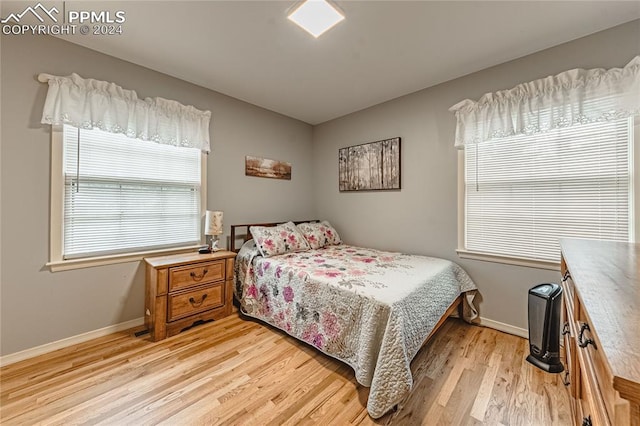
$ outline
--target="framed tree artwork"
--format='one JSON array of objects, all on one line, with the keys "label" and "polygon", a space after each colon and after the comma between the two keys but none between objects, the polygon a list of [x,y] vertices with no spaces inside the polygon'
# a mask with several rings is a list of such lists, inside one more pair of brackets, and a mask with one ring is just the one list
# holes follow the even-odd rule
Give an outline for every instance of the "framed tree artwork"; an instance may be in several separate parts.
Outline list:
[{"label": "framed tree artwork", "polygon": [[383,140],[339,149],[339,188],[340,192],[357,191],[386,190],[401,190],[401,137]]}]

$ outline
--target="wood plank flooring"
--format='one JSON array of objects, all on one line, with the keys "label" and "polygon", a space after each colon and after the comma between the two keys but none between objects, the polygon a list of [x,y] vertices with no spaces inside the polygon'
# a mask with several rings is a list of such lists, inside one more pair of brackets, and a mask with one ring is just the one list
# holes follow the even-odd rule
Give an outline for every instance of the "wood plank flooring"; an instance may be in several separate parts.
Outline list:
[{"label": "wood plank flooring", "polygon": [[235,313],[225,319],[197,327],[161,342],[153,343],[146,337],[134,338],[135,329],[107,336],[4,367],[0,371],[0,421],[1,425],[56,424],[146,425],[219,424],[227,425],[306,424],[367,425],[378,424],[413,425],[570,425],[571,421],[568,398],[559,376],[543,373],[524,361],[527,348],[526,340],[490,329],[469,325],[457,319],[448,319],[428,344],[423,347],[412,363],[414,390],[396,411],[374,421],[366,413],[368,389],[357,384],[351,368],[276,330],[257,322],[242,319]]}]

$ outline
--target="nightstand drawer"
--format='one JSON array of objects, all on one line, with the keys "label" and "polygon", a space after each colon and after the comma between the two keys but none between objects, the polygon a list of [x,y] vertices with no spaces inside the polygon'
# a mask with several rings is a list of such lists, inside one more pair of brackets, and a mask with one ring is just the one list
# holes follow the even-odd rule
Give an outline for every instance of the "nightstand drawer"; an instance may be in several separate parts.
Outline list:
[{"label": "nightstand drawer", "polygon": [[169,294],[168,305],[167,320],[171,321],[185,317],[224,305],[225,300],[224,293],[224,283],[218,283],[189,292],[173,294]]},{"label": "nightstand drawer", "polygon": [[221,260],[204,263],[200,263],[196,265],[169,268],[169,290],[170,292],[211,282],[225,279],[225,261]]}]

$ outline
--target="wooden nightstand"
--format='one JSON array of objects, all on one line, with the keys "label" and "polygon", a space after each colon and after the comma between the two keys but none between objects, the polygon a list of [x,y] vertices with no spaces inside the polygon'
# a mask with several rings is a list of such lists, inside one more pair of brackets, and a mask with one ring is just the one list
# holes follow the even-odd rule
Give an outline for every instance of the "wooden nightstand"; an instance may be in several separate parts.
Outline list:
[{"label": "wooden nightstand", "polygon": [[228,251],[220,251],[208,254],[188,253],[183,254],[146,258],[145,324],[154,342],[176,334],[197,322],[223,318],[232,313],[234,263],[235,253]]}]

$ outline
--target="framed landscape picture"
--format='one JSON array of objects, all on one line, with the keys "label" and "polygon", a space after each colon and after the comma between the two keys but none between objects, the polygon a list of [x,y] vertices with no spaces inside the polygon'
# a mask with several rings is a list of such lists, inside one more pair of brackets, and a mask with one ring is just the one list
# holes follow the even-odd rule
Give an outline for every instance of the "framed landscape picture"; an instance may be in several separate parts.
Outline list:
[{"label": "framed landscape picture", "polygon": [[290,163],[282,161],[250,156],[245,156],[245,175],[250,176],[278,179],[291,180],[291,175],[292,169]]},{"label": "framed landscape picture", "polygon": [[339,149],[339,188],[341,192],[351,191],[396,190],[401,189],[401,164],[400,160],[401,146],[401,141],[400,137],[388,139]]}]

